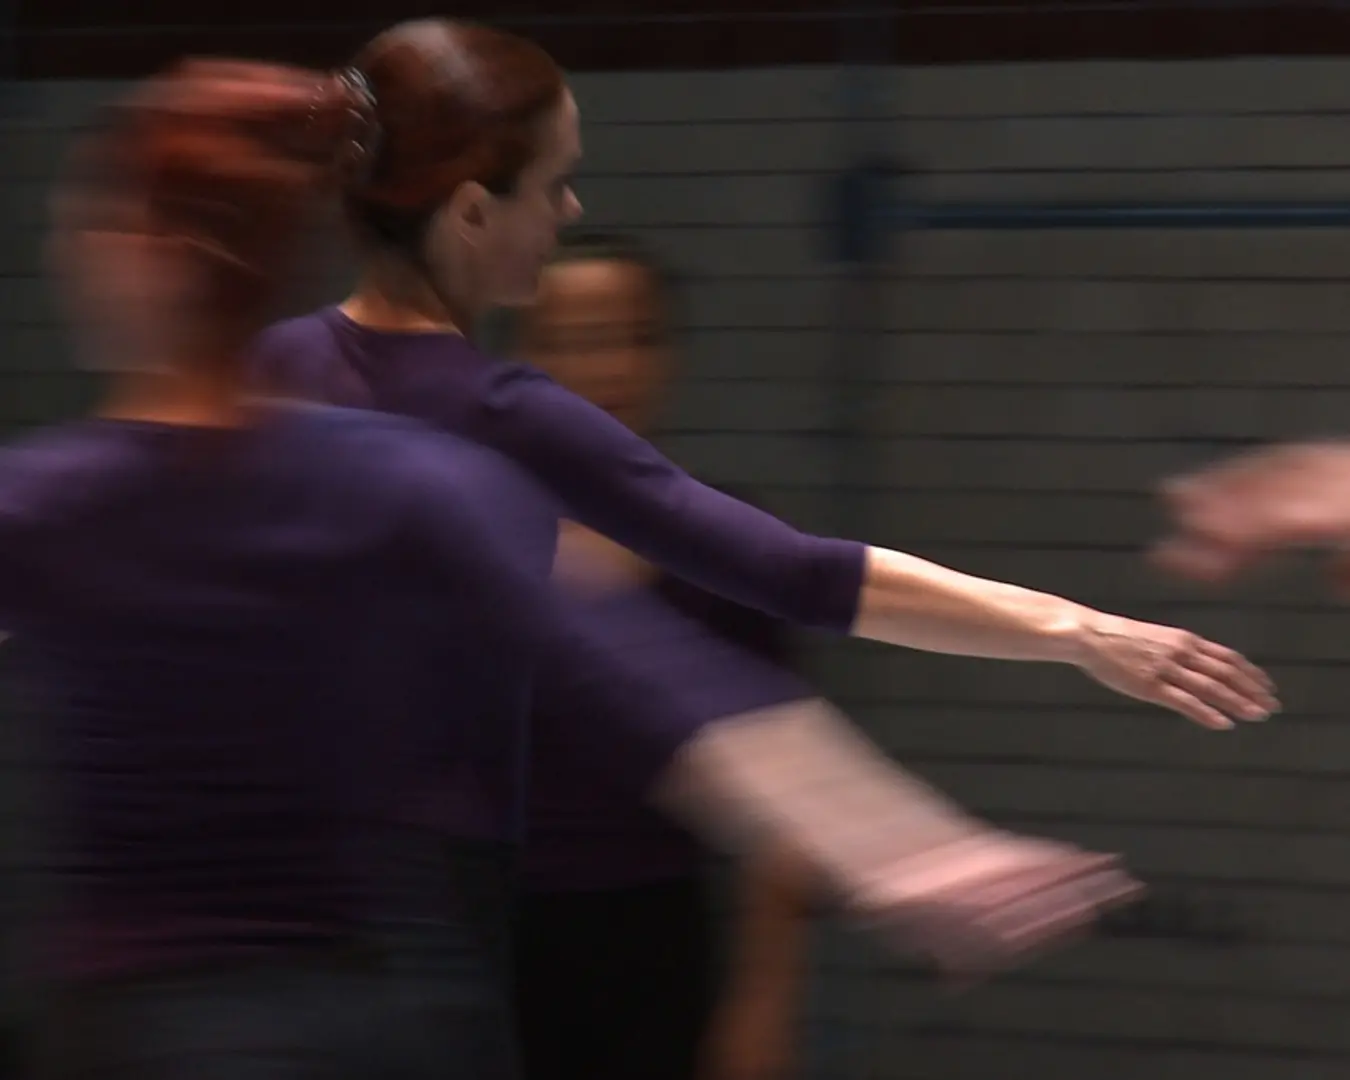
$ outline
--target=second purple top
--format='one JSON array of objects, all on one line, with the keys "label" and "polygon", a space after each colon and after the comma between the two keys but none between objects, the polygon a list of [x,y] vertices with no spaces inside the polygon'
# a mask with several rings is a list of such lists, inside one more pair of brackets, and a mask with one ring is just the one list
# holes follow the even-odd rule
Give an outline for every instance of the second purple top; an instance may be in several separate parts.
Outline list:
[{"label": "second purple top", "polygon": [[559,500],[559,514],[579,521],[686,580],[725,597],[795,623],[844,633],[855,621],[865,566],[865,547],[859,543],[808,535],[766,513],[700,483],[603,411],[533,369],[492,359],[459,335],[441,332],[390,332],[363,327],[332,307],[270,327],[257,344],[258,377],[269,390],[313,400],[410,416],[495,449],[524,468]]}]

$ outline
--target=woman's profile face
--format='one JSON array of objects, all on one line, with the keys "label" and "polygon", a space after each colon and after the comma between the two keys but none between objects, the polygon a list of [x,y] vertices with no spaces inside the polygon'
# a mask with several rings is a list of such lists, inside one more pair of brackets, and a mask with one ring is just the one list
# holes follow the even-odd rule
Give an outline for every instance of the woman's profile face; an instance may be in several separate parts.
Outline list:
[{"label": "woman's profile face", "polygon": [[524,313],[522,357],[569,389],[602,408],[637,432],[648,430],[660,399],[671,362],[666,311],[658,280],[646,267],[617,259],[567,261],[550,265],[542,274],[536,303]]},{"label": "woman's profile face", "polygon": [[578,109],[570,92],[539,124],[537,155],[522,171],[512,192],[496,196],[476,184],[455,193],[434,220],[429,240],[430,261],[446,287],[465,280],[474,282],[478,302],[485,307],[517,307],[531,304],[537,296],[542,270],[556,248],[559,230],[579,220],[582,210],[571,183],[582,153]]}]

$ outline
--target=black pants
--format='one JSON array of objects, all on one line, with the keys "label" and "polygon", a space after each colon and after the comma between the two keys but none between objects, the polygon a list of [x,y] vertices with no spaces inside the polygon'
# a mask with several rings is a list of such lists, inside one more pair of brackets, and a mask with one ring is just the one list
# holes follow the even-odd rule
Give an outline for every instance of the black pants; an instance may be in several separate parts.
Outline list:
[{"label": "black pants", "polygon": [[687,879],[619,890],[531,895],[522,899],[515,948],[515,994],[525,1075],[530,1080],[690,1080],[720,982],[716,926],[708,891],[702,879]]},{"label": "black pants", "polygon": [[507,958],[513,856],[495,847],[463,845],[449,847],[395,836],[388,841],[386,903],[400,915],[370,920],[354,943],[292,951],[262,961],[55,989],[41,1011],[33,1060],[38,1080],[518,1080]]},{"label": "black pants", "polygon": [[337,963],[293,962],[63,991],[44,1018],[34,1062],[39,1080],[446,1080],[450,1077],[499,1080],[511,1078],[509,1034],[499,1001],[442,979],[403,976]]}]

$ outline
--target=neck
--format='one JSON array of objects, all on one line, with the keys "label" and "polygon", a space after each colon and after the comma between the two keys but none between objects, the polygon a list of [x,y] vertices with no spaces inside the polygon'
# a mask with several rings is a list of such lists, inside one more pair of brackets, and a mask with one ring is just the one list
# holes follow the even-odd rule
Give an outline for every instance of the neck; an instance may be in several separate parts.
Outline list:
[{"label": "neck", "polygon": [[250,398],[240,380],[237,364],[223,364],[204,370],[196,364],[190,369],[168,367],[160,374],[135,373],[118,378],[97,414],[114,419],[145,421],[184,426],[230,428],[243,426],[247,421]]},{"label": "neck", "polygon": [[371,262],[365,269],[354,291],[340,307],[344,314],[358,324],[377,330],[446,332],[466,337],[473,329],[473,305],[441,294],[429,285],[423,275],[406,266],[384,262]]}]

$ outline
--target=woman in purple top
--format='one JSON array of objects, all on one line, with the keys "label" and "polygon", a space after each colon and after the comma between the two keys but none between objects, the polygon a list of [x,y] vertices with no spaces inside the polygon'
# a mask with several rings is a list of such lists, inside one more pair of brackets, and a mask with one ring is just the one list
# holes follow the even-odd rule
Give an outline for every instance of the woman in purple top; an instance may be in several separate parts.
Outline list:
[{"label": "woman in purple top", "polygon": [[[534,645],[606,669],[551,618],[516,531],[540,500],[532,484],[486,450],[378,415],[250,401],[241,354],[270,307],[301,213],[337,168],[359,166],[370,127],[359,79],[252,65],[191,64],[142,88],[82,153],[74,183],[60,197],[53,255],[86,345],[121,372],[98,417],[25,439],[0,458],[0,601],[44,702],[54,810],[49,864],[55,901],[41,920],[40,970],[50,988],[40,1028],[40,1076],[371,1077],[509,1077],[512,1059],[498,948],[509,847],[480,824],[500,817],[489,793],[461,784],[462,843],[447,848],[444,829],[429,832],[414,792],[445,757],[490,776],[476,731],[514,727],[524,702],[517,680],[482,679],[481,640],[529,655]],[[627,744],[633,773],[662,769],[689,732],[683,716],[643,728]],[[619,672],[581,689],[625,693]]]},{"label": "woman in purple top", "polygon": [[[864,851],[855,838],[884,813],[821,801],[820,760],[864,780],[846,747],[768,715],[713,731],[691,702],[614,663],[552,602],[539,542],[556,524],[533,482],[488,450],[374,413],[269,403],[248,396],[242,355],[272,302],[302,214],[331,179],[368,163],[376,128],[362,77],[222,61],[191,63],[142,87],[86,149],[58,207],[53,257],[89,349],[119,374],[98,417],[34,436],[0,454],[0,604],[44,701],[53,790],[52,907],[43,915],[43,959],[49,980],[38,1071],[47,1077],[270,1078],[511,1077],[503,952],[510,824],[495,774],[519,756],[514,742],[536,657],[562,672],[594,723],[572,733],[591,756],[622,747],[620,773],[676,811],[747,831],[799,837],[852,909],[945,954],[974,940],[979,957],[1002,956],[1077,924],[1129,888],[1105,859],[939,820],[935,844],[902,852],[890,824]],[[447,804],[426,805],[432,789],[452,792]]]},{"label": "woman in purple top", "polygon": [[[573,727],[559,718],[589,723],[563,682],[546,675],[535,684],[523,891],[513,956],[525,1074],[532,1080],[573,1077],[690,1080],[700,1071],[709,1080],[770,1080],[790,1067],[796,1000],[802,983],[809,873],[788,851],[766,851],[747,859],[735,882],[736,912],[724,947],[706,847],[595,761],[558,737]],[[710,720],[744,711],[748,704],[783,704],[815,697],[795,673],[786,625],[663,574],[593,532],[565,523],[556,571],[597,640],[676,696],[698,686],[697,709]],[[522,357],[641,434],[652,428],[672,362],[674,286],[665,268],[637,240],[616,236],[573,236],[564,241],[543,276],[539,297],[524,316],[517,339]]]},{"label": "woman in purple top", "polygon": [[1164,706],[1210,728],[1229,728],[1235,719],[1261,719],[1277,707],[1269,680],[1236,653],[1185,631],[1098,612],[1065,599],[962,574],[905,554],[850,542],[809,536],[695,481],[621,424],[541,375],[488,357],[468,341],[476,320],[491,307],[529,303],[559,230],[581,214],[569,180],[582,154],[577,106],[556,64],[541,50],[510,34],[434,18],[402,24],[374,38],[354,60],[372,89],[383,138],[371,172],[349,184],[343,194],[365,259],[358,288],[342,305],[272,327],[257,345],[259,377],[282,392],[410,415],[491,446],[522,465],[556,496],[568,515],[700,587],[797,622],[920,649],[1002,659],[1067,662],[1117,692]]}]

